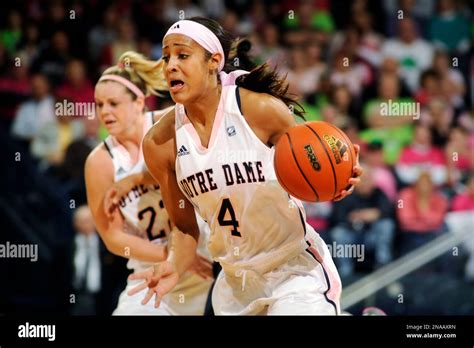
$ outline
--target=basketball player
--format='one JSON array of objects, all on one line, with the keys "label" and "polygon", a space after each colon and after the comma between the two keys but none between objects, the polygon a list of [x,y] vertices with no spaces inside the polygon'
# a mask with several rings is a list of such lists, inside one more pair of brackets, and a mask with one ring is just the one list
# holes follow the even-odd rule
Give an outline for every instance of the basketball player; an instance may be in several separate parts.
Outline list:
[{"label": "basketball player", "polygon": [[[172,220],[183,233],[181,246],[170,246],[167,260],[145,271],[131,275],[131,279],[142,279],[146,281],[130,291],[131,295],[149,288],[143,302],[147,303],[155,294],[155,306],[159,306],[164,295],[171,290],[179,277],[191,264],[199,232],[194,215],[194,207],[209,225],[211,230],[208,246],[210,254],[224,268],[216,281],[213,293],[213,306],[216,314],[244,315],[249,314],[307,314],[336,315],[340,313],[340,301],[341,283],[336,269],[324,242],[305,220],[305,214],[300,201],[289,196],[278,183],[273,166],[274,146],[285,132],[296,123],[288,108],[293,101],[286,93],[285,83],[274,73],[260,67],[247,74],[238,70],[226,73],[235,68],[226,64],[232,42],[230,37],[216,21],[198,17],[177,22],[170,27],[163,40],[163,55],[165,76],[173,99],[176,103],[175,109],[166,113],[145,137],[143,151],[149,171],[161,184],[164,201]],[[357,163],[353,170],[356,176],[361,176],[362,170]],[[352,193],[351,189],[340,193],[339,200]],[[348,180],[353,187],[360,181],[359,177]]]},{"label": "basketball player", "polygon": [[[144,105],[145,96],[151,93],[156,94],[156,90],[166,88],[162,75],[162,62],[149,61],[135,52],[127,52],[122,55],[118,64],[104,71],[95,88],[95,98],[97,115],[110,134],[105,141],[93,150],[86,161],[85,174],[88,201],[99,233],[109,251],[120,256],[129,258],[128,268],[138,271],[146,269],[156,262],[165,260],[167,254],[166,243],[175,230],[164,207],[160,191],[160,187],[147,171],[142,154],[141,145],[144,134],[151,128],[156,119],[160,117],[159,113],[144,112]],[[125,293],[135,285],[130,279],[127,288],[120,296],[118,305],[113,315],[172,315],[179,314],[202,315],[211,282],[193,273],[187,272],[173,291],[164,300],[164,305],[158,310],[152,306],[142,306],[136,298],[132,298]],[[193,262],[203,269],[203,259],[193,256]],[[113,203],[119,198],[118,205]],[[208,261],[209,273],[211,267]]]}]

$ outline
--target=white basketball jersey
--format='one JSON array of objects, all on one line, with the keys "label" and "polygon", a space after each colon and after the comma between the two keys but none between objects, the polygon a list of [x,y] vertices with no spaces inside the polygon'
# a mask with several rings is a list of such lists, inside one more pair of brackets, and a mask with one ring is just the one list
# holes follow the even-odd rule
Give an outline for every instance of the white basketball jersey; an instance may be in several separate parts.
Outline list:
[{"label": "white basketball jersey", "polygon": [[[171,231],[172,227],[168,214],[164,206],[159,187],[159,185],[137,185],[133,189],[120,199],[119,206],[125,221],[125,232],[150,241],[154,243],[165,243],[167,234]],[[131,163],[131,159],[128,152],[114,137],[109,135],[104,142],[113,162],[114,168],[114,178],[116,182],[130,175],[147,171],[141,148],[138,161],[134,164]],[[150,129],[153,124],[153,112],[145,113],[144,134]],[[130,259],[128,267],[132,269],[149,267],[151,264]]]},{"label": "white basketball jersey", "polygon": [[273,166],[274,148],[268,148],[254,133],[241,113],[236,86],[227,86],[222,88],[221,98],[215,118],[208,148],[202,146],[198,135],[186,114],[183,105],[177,104],[175,109],[176,117],[176,139],[177,149],[176,168],[177,180],[182,191],[193,204],[203,219],[209,223],[211,230],[208,245],[209,251],[214,260],[220,262],[225,272],[234,272],[239,269],[255,269],[266,272],[296,256],[308,247],[305,237],[306,226],[304,212],[300,202],[287,194],[277,181]]}]

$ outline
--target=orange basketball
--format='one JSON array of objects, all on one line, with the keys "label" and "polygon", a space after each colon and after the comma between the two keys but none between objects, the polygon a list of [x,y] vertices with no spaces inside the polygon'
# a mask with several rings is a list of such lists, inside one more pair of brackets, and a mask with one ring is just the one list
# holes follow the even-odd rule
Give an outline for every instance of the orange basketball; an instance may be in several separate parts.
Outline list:
[{"label": "orange basketball", "polygon": [[304,201],[317,202],[333,200],[338,195],[340,191],[348,187],[348,180],[352,175],[352,170],[356,162],[356,158],[354,146],[345,133],[337,127],[326,122],[318,121],[314,122],[307,122],[292,128],[280,138],[275,149],[274,165],[278,181],[287,192],[293,196]]}]

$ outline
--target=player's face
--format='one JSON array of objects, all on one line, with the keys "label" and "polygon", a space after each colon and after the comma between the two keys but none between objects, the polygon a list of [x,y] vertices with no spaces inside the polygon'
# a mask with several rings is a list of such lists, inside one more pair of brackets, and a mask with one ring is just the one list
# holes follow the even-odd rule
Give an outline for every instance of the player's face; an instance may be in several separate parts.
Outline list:
[{"label": "player's face", "polygon": [[215,87],[217,80],[215,73],[218,67],[218,61],[214,59],[206,59],[205,50],[193,40],[186,36],[179,34],[173,34],[166,36],[163,42],[163,56],[165,77],[167,81],[170,92],[174,102],[184,104],[198,100],[207,94],[210,88]]},{"label": "player's face", "polygon": [[104,82],[101,82],[96,85],[95,92],[96,114],[101,122],[107,129],[111,135],[117,135],[129,129],[135,122],[141,113],[140,104],[139,100],[133,100],[131,94],[127,91],[125,87],[118,83],[113,81],[108,81]]}]

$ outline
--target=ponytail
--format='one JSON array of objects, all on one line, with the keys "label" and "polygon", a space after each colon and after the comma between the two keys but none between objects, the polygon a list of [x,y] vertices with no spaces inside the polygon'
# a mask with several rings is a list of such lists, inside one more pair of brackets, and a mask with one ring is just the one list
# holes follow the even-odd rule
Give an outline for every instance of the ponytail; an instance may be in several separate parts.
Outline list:
[{"label": "ponytail", "polygon": [[[250,71],[250,73],[238,77],[236,81],[237,86],[256,92],[269,94],[283,101],[287,106],[295,115],[305,119],[304,115],[305,111],[297,99],[295,95],[288,93],[289,86],[285,78],[280,76],[275,69],[271,69],[266,63],[259,65],[255,64],[249,56],[249,52],[251,48],[251,43],[248,39],[234,40],[229,33],[225,31],[219,23],[211,19],[200,17],[193,17],[189,19],[198,23],[206,27],[214,33],[220,41],[226,57],[226,63],[223,69],[224,72],[228,73],[232,71],[240,69]],[[207,52],[209,57],[211,56],[210,52]]]},{"label": "ponytail", "polygon": [[[145,96],[154,95],[159,96],[163,96],[163,92],[168,89],[166,81],[163,72],[163,60],[155,61],[146,59],[143,55],[132,51],[127,51],[121,55],[117,64],[105,70],[102,75],[118,75],[130,81],[138,87],[143,92]],[[135,94],[131,93],[134,98],[136,98]]]}]

